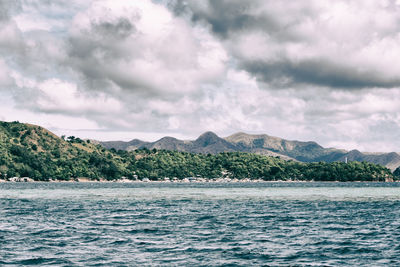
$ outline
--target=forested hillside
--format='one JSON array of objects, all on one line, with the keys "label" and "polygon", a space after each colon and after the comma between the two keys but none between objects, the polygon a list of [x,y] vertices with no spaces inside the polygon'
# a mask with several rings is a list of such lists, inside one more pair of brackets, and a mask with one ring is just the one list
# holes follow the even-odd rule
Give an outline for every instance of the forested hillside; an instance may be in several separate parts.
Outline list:
[{"label": "forested hillside", "polygon": [[94,179],[98,177],[108,177],[111,179],[117,178],[119,166],[122,166],[122,159],[116,155],[99,146],[72,136],[65,139],[58,137],[44,128],[37,126],[15,122],[2,122],[0,125],[0,172],[3,177],[24,176],[33,178],[36,180],[47,180],[51,178],[63,180],[68,180],[74,177],[88,177]]},{"label": "forested hillside", "polygon": [[208,154],[206,153],[217,154],[223,152],[246,152],[269,156],[278,156],[283,159],[290,159],[305,162],[345,162],[346,160],[363,162],[364,161],[373,163],[383,165],[393,170],[400,166],[400,155],[394,152],[388,153],[365,153],[355,150],[349,151],[332,148],[325,148],[314,142],[292,141],[264,134],[258,135],[254,135],[243,133],[237,133],[224,138],[218,137],[214,132],[206,132],[198,137],[196,140],[181,140],[171,137],[164,137],[157,141],[153,142],[147,142],[136,139],[128,142],[119,141],[97,142],[108,149],[115,148],[113,149],[131,151],[142,148],[154,149],[153,148],[195,153],[199,153]]},{"label": "forested hillside", "polygon": [[114,180],[123,177],[130,179],[140,179],[147,178],[154,180],[166,177],[182,179],[186,177],[197,176],[207,178],[227,177],[241,179],[260,179],[269,181],[280,180],[335,181],[391,181],[394,177],[390,170],[383,166],[365,162],[333,163],[305,163],[249,153],[237,152],[227,152],[215,154],[202,154],[154,149],[150,150],[146,148],[132,151],[110,150],[72,136],[60,138],[42,127],[14,122],[0,122],[0,178],[6,179],[14,176],[23,177],[30,177],[36,180],[42,180],[46,181],[50,179],[67,180],[79,177],[86,177],[93,180],[103,179],[108,180]]}]

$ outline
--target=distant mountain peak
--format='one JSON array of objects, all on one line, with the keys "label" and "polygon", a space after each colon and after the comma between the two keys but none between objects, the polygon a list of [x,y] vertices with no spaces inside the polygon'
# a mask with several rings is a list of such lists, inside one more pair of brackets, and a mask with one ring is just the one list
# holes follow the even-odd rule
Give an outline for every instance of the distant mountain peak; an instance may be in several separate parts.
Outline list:
[{"label": "distant mountain peak", "polygon": [[232,138],[255,138],[266,137],[270,137],[269,135],[265,134],[250,134],[243,132],[239,132],[235,133],[225,138],[225,139]]},{"label": "distant mountain peak", "polygon": [[250,134],[243,132],[237,132],[233,134],[227,137],[240,136],[249,136]]},{"label": "distant mountain peak", "polygon": [[164,137],[163,137],[156,142],[159,142],[164,141],[162,142],[169,141],[177,141],[179,140],[173,137],[168,136]]},{"label": "distant mountain peak", "polygon": [[171,137],[165,137],[155,142],[146,142],[138,140],[127,142],[100,142],[104,147],[109,148],[132,150],[144,147],[151,149],[155,148],[160,149],[184,151],[194,153],[209,153],[214,154],[224,152],[236,151],[254,153],[278,157],[306,162],[314,162],[323,161],[327,162],[338,161],[344,162],[346,158],[350,161],[366,161],[387,166],[393,170],[400,165],[400,155],[394,152],[390,153],[373,154],[363,153],[357,150],[347,151],[331,148],[325,148],[313,141],[303,141],[287,140],[265,134],[248,134],[244,132],[237,132],[223,139],[213,132],[207,131],[199,136],[196,140],[191,141],[189,140],[184,141]]},{"label": "distant mountain peak", "polygon": [[203,147],[221,142],[226,142],[226,141],[215,134],[214,132],[209,131],[200,135],[193,143],[197,145],[199,145]]},{"label": "distant mountain peak", "polygon": [[145,142],[139,139],[135,138],[136,139],[132,139],[131,141],[128,141],[133,143],[134,142]]},{"label": "distant mountain peak", "polygon": [[206,131],[208,132],[205,132],[198,137],[197,139],[204,138],[219,138],[218,135],[211,131]]}]

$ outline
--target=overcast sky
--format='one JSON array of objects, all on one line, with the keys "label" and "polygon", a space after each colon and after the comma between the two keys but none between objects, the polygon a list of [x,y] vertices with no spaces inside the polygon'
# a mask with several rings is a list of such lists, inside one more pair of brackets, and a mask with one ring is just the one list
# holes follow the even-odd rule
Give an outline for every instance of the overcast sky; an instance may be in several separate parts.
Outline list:
[{"label": "overcast sky", "polygon": [[400,151],[400,1],[358,0],[315,1],[259,0],[250,1],[234,0],[205,1],[95,0],[0,0],[0,120],[28,122],[41,125],[57,133],[104,140],[129,140],[134,138],[153,140],[166,135],[182,138],[194,138],[208,130],[225,137],[236,132],[263,133],[289,139],[318,141],[322,146],[369,151]]}]

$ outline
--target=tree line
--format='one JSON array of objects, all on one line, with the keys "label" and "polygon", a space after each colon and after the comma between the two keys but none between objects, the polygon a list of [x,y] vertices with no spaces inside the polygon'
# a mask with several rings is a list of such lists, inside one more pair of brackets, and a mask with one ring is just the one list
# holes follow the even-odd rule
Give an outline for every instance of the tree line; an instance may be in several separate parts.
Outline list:
[{"label": "tree line", "polygon": [[86,177],[93,180],[103,179],[110,180],[120,179],[122,177],[129,179],[144,179],[157,180],[165,177],[180,179],[187,177],[194,177],[213,178],[226,177],[239,179],[259,179],[267,181],[287,180],[310,181],[382,181],[400,178],[400,170],[392,174],[390,170],[383,166],[365,162],[332,162],[305,163],[294,161],[286,161],[279,158],[241,152],[227,152],[214,155],[210,154],[198,154],[176,151],[140,149],[133,151],[125,151],[112,149],[107,150],[99,145],[75,137],[59,138],[41,127],[17,123],[2,123],[0,125],[0,178],[6,179],[14,176],[31,178],[42,181],[48,181],[49,179],[68,180],[80,177]]}]

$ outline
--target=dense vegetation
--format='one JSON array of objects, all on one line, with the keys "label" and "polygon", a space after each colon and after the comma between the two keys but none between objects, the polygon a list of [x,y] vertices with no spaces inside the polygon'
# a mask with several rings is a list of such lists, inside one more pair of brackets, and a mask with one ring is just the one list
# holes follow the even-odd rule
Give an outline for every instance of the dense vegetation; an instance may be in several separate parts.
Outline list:
[{"label": "dense vegetation", "polygon": [[[193,154],[173,151],[136,151],[134,155],[140,155],[141,158],[132,164],[136,173],[139,177],[148,177],[151,179],[156,179],[160,177],[176,177],[180,178],[190,176],[198,176],[212,178],[224,176],[241,179],[247,178],[254,179],[261,179],[270,181],[279,180],[336,181],[385,181],[385,178],[393,178],[390,170],[382,166],[364,162],[351,162],[347,164],[339,162],[329,163],[322,162],[316,163],[303,163],[292,161],[284,161],[278,158],[264,156],[240,152],[220,153],[216,155]],[[129,153],[120,151],[119,153],[129,155]]]},{"label": "dense vegetation", "polygon": [[400,180],[400,167],[398,167],[398,169],[397,167],[393,173],[394,177],[396,180]]},{"label": "dense vegetation", "polygon": [[208,178],[227,177],[241,179],[247,178],[269,180],[267,181],[282,180],[347,181],[383,181],[393,179],[393,174],[386,167],[365,162],[351,162],[347,164],[338,162],[330,163],[303,163],[292,161],[285,161],[278,158],[239,152],[220,153],[215,155],[207,154],[197,154],[173,151],[143,149],[130,152],[126,151],[107,150],[100,146],[71,136],[67,138],[60,138],[40,127],[16,122],[0,122],[0,178],[17,176],[22,177],[30,177],[36,180],[47,180],[51,179],[66,180],[79,177],[86,177],[94,180],[99,179],[115,180],[124,177],[131,179],[137,179],[147,178],[154,180],[165,177],[182,179],[186,177],[198,176]]}]

